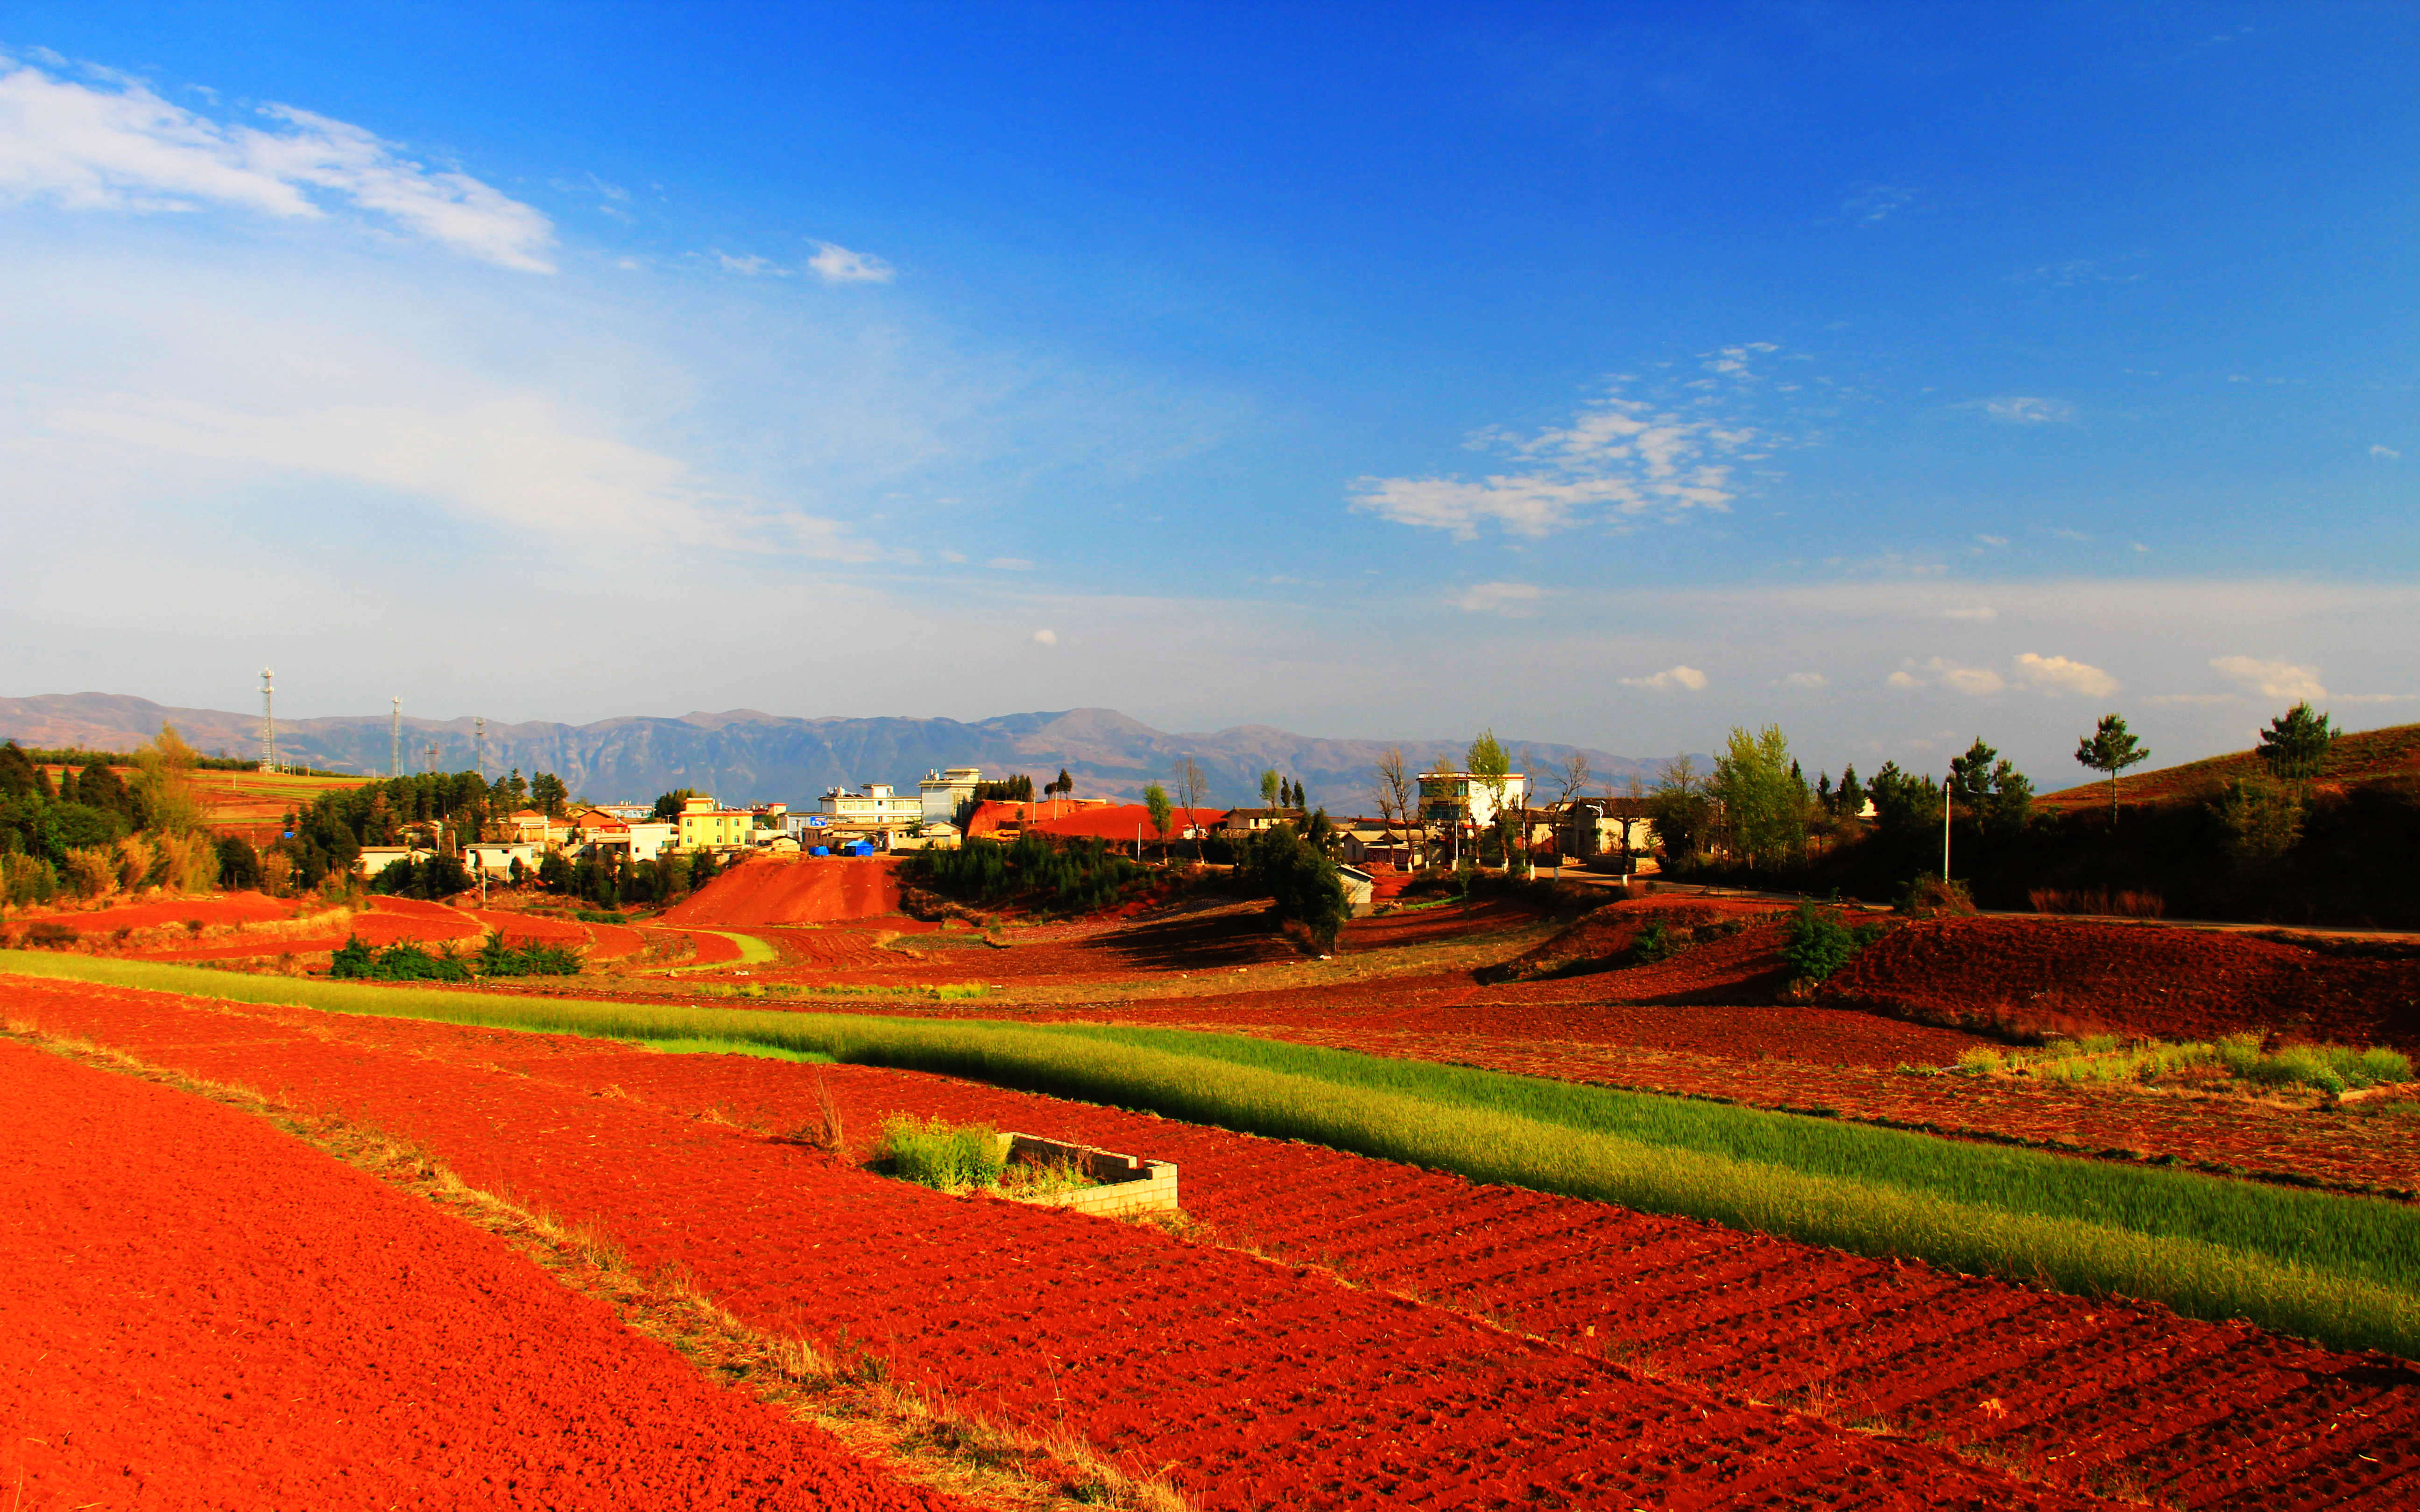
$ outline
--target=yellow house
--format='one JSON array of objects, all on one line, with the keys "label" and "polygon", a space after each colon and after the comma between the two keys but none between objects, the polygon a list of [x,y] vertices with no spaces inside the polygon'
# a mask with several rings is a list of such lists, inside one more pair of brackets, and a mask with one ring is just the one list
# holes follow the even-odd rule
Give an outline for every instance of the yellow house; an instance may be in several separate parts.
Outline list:
[{"label": "yellow house", "polygon": [[721,810],[712,797],[694,797],[685,800],[676,820],[677,847],[683,851],[752,845],[756,817],[752,811]]}]

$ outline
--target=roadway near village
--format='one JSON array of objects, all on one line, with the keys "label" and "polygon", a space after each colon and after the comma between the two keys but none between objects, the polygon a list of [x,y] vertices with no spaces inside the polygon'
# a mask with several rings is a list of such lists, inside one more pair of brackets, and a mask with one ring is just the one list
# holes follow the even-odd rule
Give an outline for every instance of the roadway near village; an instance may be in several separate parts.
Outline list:
[{"label": "roadway near village", "polygon": [[[489,900],[149,898],[58,916],[75,940],[0,954],[0,1494],[26,1512],[101,1507],[1328,1507],[2410,1508],[2420,1497],[2420,1090],[2393,1064],[2420,1046],[2420,949],[2105,918],[1838,912],[1877,933],[1817,987],[1783,963],[1789,904],[1678,888],[1408,889],[1313,956],[1247,901],[1177,873],[1089,915],[916,908],[891,858],[757,856],[661,914],[593,923],[533,892]],[[339,947],[468,946],[489,935],[579,950],[581,974],[468,987],[331,980]],[[1032,1135],[1059,1164],[919,1180],[918,1152],[970,1131]]]}]

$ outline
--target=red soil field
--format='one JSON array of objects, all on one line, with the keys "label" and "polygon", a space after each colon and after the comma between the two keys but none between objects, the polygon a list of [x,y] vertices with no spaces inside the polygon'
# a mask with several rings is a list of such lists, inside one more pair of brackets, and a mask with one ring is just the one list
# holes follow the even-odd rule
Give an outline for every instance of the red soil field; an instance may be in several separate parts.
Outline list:
[{"label": "red soil field", "polygon": [[[796,1110],[827,1074],[860,1130],[881,1108],[988,1101],[1028,1129],[1115,1129],[1119,1148],[1179,1151],[1214,1223],[1249,1223],[1251,1199],[1330,1161],[1371,1180],[1370,1199],[1419,1221],[1445,1191],[1466,1193],[1481,1230],[1453,1252],[1486,1266],[1491,1213],[1536,1200],[1350,1158],[1122,1116],[917,1076],[716,1057],[667,1057],[549,1037],[179,1002],[158,995],[12,982],[9,1014],[218,1077],[301,1088],[427,1147],[473,1183],[599,1222],[643,1268],[681,1262],[724,1304],[761,1328],[833,1341],[845,1331],[903,1380],[986,1413],[1078,1431],[1137,1471],[1172,1465],[1174,1480],[1204,1508],[1433,1505],[2067,1507],[2087,1500],[1963,1463],[1910,1439],[1859,1434],[1698,1385],[1642,1377],[1589,1348],[1526,1338],[1404,1297],[1342,1287],[1326,1273],[1059,1211],[933,1194],[682,1113],[725,1087]],[[1667,1308],[1701,1288],[1704,1267],[1681,1263],[1656,1281]],[[703,1075],[675,1105],[651,1105],[651,1078]],[[1626,1248],[1593,1241],[1571,1249],[1582,1270]],[[1623,1220],[1618,1211],[1574,1203],[1566,1219]],[[1245,1149],[1262,1152],[1238,1180],[1218,1175]]]},{"label": "red soil field", "polygon": [[660,917],[666,924],[737,928],[767,924],[827,922],[897,913],[901,895],[893,862],[878,857],[785,857],[755,856],[720,876]]},{"label": "red soil field", "polygon": [[590,939],[588,960],[599,962],[621,959],[636,953],[645,946],[644,939],[637,930],[628,927],[605,924],[583,925]]},{"label": "red soil field", "polygon": [[1824,987],[1825,999],[1935,1021],[2204,1041],[2240,1030],[2264,1029],[2284,1040],[2420,1048],[2420,954],[2381,959],[2340,954],[2238,933],[2046,918],[1979,918],[1917,921],[1897,930],[1859,954]]},{"label": "red soil field", "polygon": [[958,1504],[894,1483],[830,1439],[752,1397],[715,1388],[670,1350],[625,1331],[607,1306],[568,1292],[491,1237],[281,1135],[264,1121],[163,1086],[80,1066],[17,1043],[0,1044],[0,1272],[10,1278],[0,1296],[0,1475],[17,1507],[389,1508],[397,1504],[546,1508],[771,1507],[939,1509]]},{"label": "red soil field", "polygon": [[741,952],[737,943],[720,934],[700,931],[648,928],[643,933],[659,942],[687,941],[693,949],[693,956],[682,964],[719,964],[738,962]]},{"label": "red soil field", "polygon": [[225,894],[154,899],[95,909],[77,910],[53,907],[37,907],[16,911],[14,919],[56,918],[85,933],[106,933],[121,927],[138,929],[181,924],[198,918],[207,925],[263,922],[285,919],[293,914],[296,904],[252,891]]},{"label": "red soil field", "polygon": [[589,937],[586,927],[577,922],[511,911],[465,909],[457,911],[474,921],[484,930],[501,932],[508,943],[585,943]]}]

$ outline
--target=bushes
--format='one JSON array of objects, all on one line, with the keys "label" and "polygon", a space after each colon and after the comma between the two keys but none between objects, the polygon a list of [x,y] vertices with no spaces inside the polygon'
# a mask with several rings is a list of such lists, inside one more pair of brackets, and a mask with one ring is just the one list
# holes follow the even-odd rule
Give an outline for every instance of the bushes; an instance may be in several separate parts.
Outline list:
[{"label": "bushes", "polygon": [[1273,898],[1273,911],[1283,923],[1299,924],[1316,949],[1329,951],[1351,909],[1335,864],[1321,850],[1297,835],[1289,823],[1281,822],[1248,840],[1236,874],[1238,882],[1252,892],[1264,892]]},{"label": "bushes", "polygon": [[938,1118],[926,1121],[901,1115],[886,1121],[877,1155],[898,1178],[945,1192],[997,1185],[1006,1162],[999,1135],[988,1125],[975,1124],[953,1127]]},{"label": "bushes", "polygon": [[2375,1086],[2399,1084],[2412,1080],[2410,1058],[2392,1049],[2296,1044],[2264,1054],[2262,1034],[2253,1031],[2226,1037],[2215,1042],[2169,1042],[2154,1039],[2125,1045],[2110,1034],[2050,1040],[2038,1052],[1973,1048],[1961,1056],[1956,1070],[1976,1076],[2018,1073],[2070,1085],[2157,1084],[2230,1079],[2261,1088],[2307,1088],[2334,1095]]},{"label": "bushes", "polygon": [[910,881],[961,903],[991,903],[1021,899],[1066,913],[1091,912],[1114,905],[1129,885],[1145,877],[1144,870],[1128,859],[1109,854],[1103,840],[1088,839],[1059,845],[1041,836],[1027,833],[1011,845],[981,839],[970,840],[957,849],[913,852],[906,869]]},{"label": "bushes", "polygon": [[69,949],[78,943],[81,937],[79,932],[70,926],[53,920],[36,920],[26,927],[21,942],[26,947],[39,949]]},{"label": "bushes", "polygon": [[579,952],[566,947],[537,945],[517,948],[508,946],[500,933],[490,933],[472,959],[464,959],[450,945],[432,955],[415,942],[406,941],[376,951],[355,934],[332,955],[330,975],[337,979],[395,981],[409,980],[470,981],[476,976],[505,977],[538,975],[578,975],[582,964]]},{"label": "bushes", "polygon": [[38,856],[0,853],[0,904],[13,906],[49,902],[57,890],[58,879],[51,863]]},{"label": "bushes", "polygon": [[1845,964],[1857,949],[1880,937],[1882,926],[1869,923],[1852,928],[1841,923],[1837,917],[1818,910],[1811,903],[1803,902],[1785,925],[1785,939],[1780,952],[1795,979],[1821,983]]},{"label": "bushes", "polygon": [[449,948],[433,956],[413,942],[404,942],[375,951],[355,934],[333,954],[330,975],[337,979],[390,981],[411,980],[471,981],[471,965]]}]

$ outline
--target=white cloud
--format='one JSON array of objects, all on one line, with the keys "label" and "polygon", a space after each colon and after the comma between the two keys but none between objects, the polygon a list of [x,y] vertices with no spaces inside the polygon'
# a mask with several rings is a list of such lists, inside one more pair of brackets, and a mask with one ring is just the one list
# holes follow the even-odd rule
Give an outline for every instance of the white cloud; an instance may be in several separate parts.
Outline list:
[{"label": "white cloud", "polygon": [[2277,660],[2265,660],[2241,656],[2229,656],[2211,659],[2210,665],[2223,675],[2264,698],[2300,701],[2323,699],[2329,696],[2319,678],[2319,670]]},{"label": "white cloud", "polygon": [[828,283],[889,283],[896,276],[893,268],[878,256],[850,250],[830,242],[817,242],[817,253],[807,261],[806,267]]},{"label": "white cloud", "polygon": [[1035,563],[1030,560],[1016,557],[1001,556],[989,559],[986,563],[988,567],[999,570],[1011,571],[1029,571],[1034,568]]},{"label": "white cloud", "polygon": [[759,255],[734,255],[714,248],[710,255],[723,270],[747,277],[765,276],[788,276],[788,270]]},{"label": "white cloud", "polygon": [[55,409],[43,418],[52,434],[100,439],[180,455],[351,481],[430,500],[461,518],[566,539],[738,548],[764,546],[820,558],[863,561],[875,554],[837,522],[710,491],[679,460],[602,434],[543,395],[512,393],[449,409],[397,403],[302,406],[273,409],[237,409],[191,399],[109,396],[104,404]]},{"label": "white cloud", "polygon": [[1782,686],[1804,689],[1819,689],[1828,687],[1830,680],[1822,673],[1807,671],[1795,671],[1788,674],[1781,679]]},{"label": "white cloud", "polygon": [[2062,656],[2043,656],[2028,652],[2015,657],[2016,678],[2026,687],[2055,696],[2074,695],[2101,699],[2118,691],[2119,683],[2104,670]]},{"label": "white cloud", "polygon": [[1996,422],[2024,425],[2068,422],[2074,418],[2074,407],[2066,401],[2038,396],[2011,395],[1972,401],[1964,407],[1978,410]]},{"label": "white cloud", "polygon": [[[1677,519],[1693,510],[1726,512],[1738,494],[1731,476],[1736,463],[1761,460],[1777,439],[1756,427],[1615,395],[1584,406],[1567,425],[1547,427],[1525,438],[1491,426],[1470,438],[1470,448],[1497,452],[1512,460],[1512,469],[1472,481],[1458,477],[1360,477],[1348,491],[1353,510],[1471,540],[1488,523],[1509,534],[1538,538],[1599,520]],[[1694,389],[1751,386],[1760,380],[1751,364],[1776,348],[1767,343],[1749,343],[1709,353],[1699,364],[1707,376],[1684,386]],[[1713,402],[1703,393],[1692,405]]]},{"label": "white cloud", "polygon": [[1036,628],[1032,634],[1031,640],[1033,644],[1047,647],[1059,645],[1058,634],[1051,628]]},{"label": "white cloud", "polygon": [[1997,610],[1990,606],[1969,606],[1953,608],[1944,611],[1944,617],[1954,621],[1970,622],[1989,622],[1997,618]]},{"label": "white cloud", "polygon": [[1677,665],[1648,676],[1623,678],[1620,680],[1623,686],[1663,691],[1677,689],[1702,690],[1708,686],[1708,678],[1701,671],[1683,665]]},{"label": "white cloud", "polygon": [[112,73],[83,84],[0,56],[0,198],[53,203],[70,209],[148,213],[229,207],[284,219],[317,219],[327,213],[311,191],[349,202],[458,253],[519,270],[551,272],[552,224],[541,213],[465,173],[425,167],[364,129],[292,107],[270,103],[257,110],[270,127],[220,123],[169,102],[137,81]]},{"label": "white cloud", "polygon": [[1996,672],[1985,668],[1967,667],[1935,656],[1920,666],[1911,660],[1887,679],[1889,687],[1904,689],[1938,687],[1970,696],[1983,696],[1997,693],[2005,687],[2005,680]]},{"label": "white cloud", "polygon": [[1535,614],[1549,592],[1536,585],[1512,581],[1493,581],[1474,585],[1449,600],[1469,613],[1491,613],[1516,619]]},{"label": "white cloud", "polygon": [[1982,533],[1974,537],[1978,542],[1986,547],[1995,548],[2006,548],[2009,543],[2009,538],[1995,534]]},{"label": "white cloud", "polygon": [[2399,459],[2402,455],[2399,451],[2382,444],[2372,444],[2368,449],[2368,455],[2373,457],[2384,459]]}]

